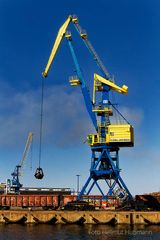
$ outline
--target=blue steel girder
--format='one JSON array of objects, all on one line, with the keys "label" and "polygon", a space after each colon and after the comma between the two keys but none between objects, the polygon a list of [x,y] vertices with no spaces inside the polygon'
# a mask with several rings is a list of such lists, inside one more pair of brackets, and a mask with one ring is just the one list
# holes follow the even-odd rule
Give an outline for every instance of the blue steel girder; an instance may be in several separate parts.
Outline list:
[{"label": "blue steel girder", "polygon": [[[92,178],[90,177],[92,176],[89,176],[85,184],[80,192],[77,197],[77,200],[80,200],[82,195],[84,195],[87,188]],[[87,196],[89,193],[91,192],[87,193]],[[93,183],[93,185],[94,185],[94,184]],[[92,187],[93,187],[93,186],[92,185]]]},{"label": "blue steel girder", "polygon": [[[118,150],[120,149],[115,149],[116,153],[114,156],[114,160],[112,160],[111,152],[113,149],[109,147],[109,148],[105,146],[100,146],[99,148],[97,147],[98,148],[93,147],[92,150],[92,158],[90,171],[90,175],[86,183],[82,189],[78,196],[78,199],[81,199],[82,195],[84,195],[86,191],[88,196],[89,195],[94,186],[95,185],[96,185],[101,194],[103,198],[107,199],[110,195],[114,195],[114,189],[117,183],[119,187],[124,189],[127,193],[129,198],[130,198],[131,200],[132,196],[127,187],[123,181],[120,175],[120,171],[119,166],[117,163],[118,159]],[[103,193],[102,189],[98,183],[98,180],[105,180],[106,183],[109,189],[108,189],[107,193]],[[102,165],[102,169],[98,169],[99,165],[103,162],[108,164],[104,165],[104,170],[103,167],[103,163]],[[87,192],[87,187],[88,187],[91,181],[92,180],[94,181],[93,182],[90,186],[88,191]],[[99,156],[97,159],[95,152],[95,151],[98,152]]]},{"label": "blue steel girder", "polygon": [[[112,159],[112,157],[111,157],[109,152],[107,148],[105,149],[103,149],[98,159],[97,161],[96,159],[96,163],[92,162],[91,169],[90,168],[91,173],[95,173],[96,176],[106,175],[114,173],[116,175],[118,174],[120,170],[119,170]],[[105,169],[97,169],[98,166],[100,162],[102,162],[103,159],[105,159],[105,163],[106,163],[111,166],[111,168]]]},{"label": "blue steel girder", "polygon": [[77,59],[74,49],[72,44],[71,39],[67,39],[68,41],[69,46],[72,57],[75,65],[77,74],[79,79],[81,83],[81,88],[85,103],[86,107],[87,110],[94,126],[94,127],[97,132],[98,127],[97,126],[97,121],[95,112],[92,112],[92,106],[93,108],[91,98],[89,92],[88,88],[87,90],[86,82],[84,78]]},{"label": "blue steel girder", "polygon": [[100,192],[104,199],[105,196],[103,192],[98,183],[98,181],[95,181],[95,183]]},{"label": "blue steel girder", "polygon": [[108,195],[112,195],[113,194],[113,190],[117,183],[117,177],[111,185],[110,186],[106,180],[106,182],[109,187],[109,190],[106,196],[107,198]]},{"label": "blue steel girder", "polygon": [[94,186],[95,182],[95,180],[93,180],[93,182],[90,187],[87,193],[87,195],[90,194],[90,193]]}]

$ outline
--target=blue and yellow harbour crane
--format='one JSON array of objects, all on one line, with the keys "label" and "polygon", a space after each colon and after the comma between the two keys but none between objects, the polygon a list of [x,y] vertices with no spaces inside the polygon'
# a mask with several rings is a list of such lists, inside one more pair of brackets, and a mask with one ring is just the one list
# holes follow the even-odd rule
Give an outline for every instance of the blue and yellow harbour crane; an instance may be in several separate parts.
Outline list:
[{"label": "blue and yellow harbour crane", "polygon": [[[68,43],[69,47],[75,66],[77,76],[72,77],[69,81],[71,86],[80,86],[84,99],[85,105],[95,129],[95,133],[87,135],[87,140],[92,152],[90,174],[83,187],[78,195],[78,200],[83,199],[84,196],[90,194],[94,186],[97,187],[103,199],[107,199],[112,196],[113,197],[123,199],[132,199],[132,196],[126,185],[120,175],[119,160],[119,151],[120,147],[132,147],[134,144],[134,133],[132,125],[127,122],[120,124],[112,124],[110,118],[115,115],[113,110],[117,110],[121,117],[123,117],[111,102],[109,96],[111,91],[117,92],[126,95],[128,92],[128,88],[125,84],[121,87],[115,84],[100,58],[96,52],[88,38],[87,32],[83,30],[79,24],[78,19],[75,15],[70,15],[59,30],[50,55],[46,66],[42,74],[44,78],[47,77],[49,71],[52,63],[63,38],[66,38]],[[67,29],[70,23],[73,23],[77,31],[99,68],[101,75],[95,73],[93,81],[93,90],[92,99],[89,92],[76,55],[73,45],[72,35]],[[99,183],[103,180],[107,186],[104,190]]]}]

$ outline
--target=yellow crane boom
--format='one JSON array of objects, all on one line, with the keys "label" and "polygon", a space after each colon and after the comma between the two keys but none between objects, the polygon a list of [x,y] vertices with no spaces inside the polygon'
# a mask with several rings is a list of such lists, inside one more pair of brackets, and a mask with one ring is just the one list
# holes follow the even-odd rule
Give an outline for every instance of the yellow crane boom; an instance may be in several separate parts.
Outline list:
[{"label": "yellow crane boom", "polygon": [[48,62],[42,74],[43,77],[47,77],[50,67],[55,57],[57,51],[64,36],[67,28],[69,24],[72,20],[72,17],[71,14],[60,28],[58,32],[57,36],[52,49]]}]

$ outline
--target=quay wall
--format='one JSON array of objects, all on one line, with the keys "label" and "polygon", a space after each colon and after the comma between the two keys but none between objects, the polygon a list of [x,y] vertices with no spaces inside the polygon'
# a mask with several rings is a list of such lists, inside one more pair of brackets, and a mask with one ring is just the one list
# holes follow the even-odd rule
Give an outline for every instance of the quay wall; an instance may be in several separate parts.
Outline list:
[{"label": "quay wall", "polygon": [[77,211],[56,211],[50,210],[46,211],[40,210],[30,210],[0,210],[0,223],[8,224],[11,223],[39,224],[41,223],[64,224],[74,224],[72,223],[79,224],[114,224],[112,225],[121,224],[127,224],[131,225],[138,224],[160,224],[160,212],[156,211],[155,212],[133,211]]}]

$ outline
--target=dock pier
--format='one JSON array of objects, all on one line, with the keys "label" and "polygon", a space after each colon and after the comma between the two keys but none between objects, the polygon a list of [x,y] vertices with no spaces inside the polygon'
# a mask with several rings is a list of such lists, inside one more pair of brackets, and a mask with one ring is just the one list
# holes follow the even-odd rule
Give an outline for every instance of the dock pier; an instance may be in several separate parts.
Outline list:
[{"label": "dock pier", "polygon": [[104,211],[106,210],[100,211],[56,211],[50,210],[46,211],[40,210],[25,210],[0,210],[0,223],[8,224],[10,223],[37,224],[44,223],[57,224],[109,224],[113,225],[122,224],[126,224],[131,225],[138,224],[153,225],[160,224],[160,212],[156,211],[150,211],[146,212],[142,211]]}]

